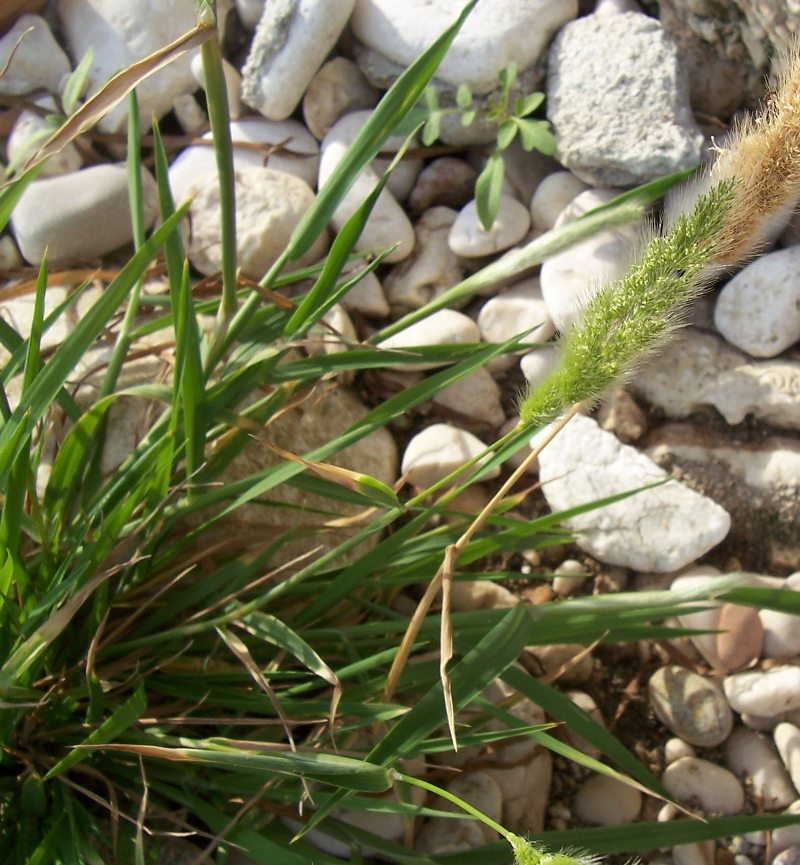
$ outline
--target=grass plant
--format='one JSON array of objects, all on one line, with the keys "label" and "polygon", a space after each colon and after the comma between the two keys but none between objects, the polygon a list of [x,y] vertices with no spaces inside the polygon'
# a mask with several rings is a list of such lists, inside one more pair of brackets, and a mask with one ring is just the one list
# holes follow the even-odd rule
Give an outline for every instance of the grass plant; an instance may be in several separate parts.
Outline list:
[{"label": "grass plant", "polygon": [[[130,101],[130,169],[136,248],[56,349],[44,351],[41,339],[90,288],[83,282],[55,311],[45,314],[48,262],[39,267],[29,336],[0,321],[0,860],[15,865],[158,862],[167,847],[191,838],[192,862],[219,861],[236,848],[263,865],[341,862],[310,844],[310,831],[344,843],[353,864],[368,850],[397,865],[500,865],[571,865],[586,858],[546,851],[580,847],[595,853],[628,852],[787,825],[798,817],[767,814],[521,835],[494,824],[505,841],[456,855],[427,856],[340,819],[350,810],[417,819],[440,812],[412,801],[409,788],[432,785],[404,765],[450,748],[439,659],[440,617],[424,611],[390,693],[386,681],[409,622],[397,599],[429,584],[447,551],[462,538],[452,580],[516,579],[512,556],[570,540],[560,525],[570,512],[526,519],[517,509],[525,495],[508,491],[479,524],[458,508],[458,494],[523,443],[530,431],[521,429],[491,446],[486,465],[425,490],[410,491],[335,465],[338,452],[414,411],[438,391],[494,358],[525,346],[525,334],[503,343],[380,351],[371,341],[318,357],[302,353],[303,341],[327,310],[374,262],[348,278],[340,274],[382,183],[339,233],[326,260],[315,268],[290,269],[326,226],[337,202],[421,96],[474,0],[449,30],[416,61],[388,92],[276,262],[258,285],[236,282],[235,225],[227,218],[220,296],[197,294],[178,228],[187,206],[171,200],[159,131],[153,141],[162,222],[148,235],[142,231],[136,189],[140,160],[135,97]],[[664,797],[660,782],[618,738],[516,662],[531,647],[554,643],[611,644],[679,635],[664,619],[704,607],[702,593],[639,592],[451,615],[447,684],[459,745],[497,743],[524,736],[579,763]],[[238,451],[258,441],[288,406],[314,401],[347,374],[434,361],[447,364],[418,383],[378,403],[345,431],[304,454],[287,454],[248,475],[223,480]],[[213,85],[218,54],[208,4],[202,4],[200,26],[79,108],[24,171],[0,191],[0,221],[4,226],[39,164],[184,46],[202,44],[212,121],[226,129],[224,88]],[[442,298],[383,330],[378,339],[596,230],[639,217],[671,181],[636,190],[473,275]],[[258,537],[226,533],[224,521],[246,504],[288,513],[273,493],[288,486],[326,501],[316,522]],[[482,691],[497,679],[594,744],[603,756],[597,761],[481,699]],[[113,472],[101,468],[117,411],[131,403],[149,407],[149,428]],[[117,345],[89,404],[75,387],[75,371],[91,348]],[[740,603],[800,613],[796,593],[727,586],[721,596]],[[124,372],[133,359],[167,350],[169,378],[131,384]],[[169,292],[153,296],[138,290],[156,263],[165,269]],[[224,194],[233,197],[225,136],[214,134]],[[307,534],[313,553],[277,565],[288,544]],[[356,509],[343,527],[343,503]],[[300,289],[291,301],[281,291]]]}]

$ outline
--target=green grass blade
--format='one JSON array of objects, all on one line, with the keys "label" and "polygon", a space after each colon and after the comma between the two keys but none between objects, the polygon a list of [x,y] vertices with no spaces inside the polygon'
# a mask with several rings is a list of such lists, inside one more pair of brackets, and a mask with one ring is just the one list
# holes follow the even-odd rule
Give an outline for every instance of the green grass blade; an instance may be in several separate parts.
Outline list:
[{"label": "green grass blade", "polygon": [[293,233],[286,250],[286,259],[291,260],[298,258],[308,250],[330,220],[337,206],[360,173],[375,158],[384,142],[394,133],[399,123],[419,100],[464,22],[475,6],[478,0],[470,0],[452,25],[422,54],[406,69],[386,93],[333,172]]},{"label": "green grass blade", "polygon": [[108,286],[102,296],[78,323],[72,332],[58,348],[6,423],[0,430],[0,487],[6,482],[11,462],[17,455],[24,441],[62,388],[64,382],[78,362],[95,340],[162,245],[166,237],[173,231],[185,212],[183,207],[157,229]]},{"label": "green grass blade", "polygon": [[144,691],[141,685],[130,698],[120,706],[104,721],[78,746],[51,768],[44,777],[45,781],[55,777],[89,756],[91,752],[85,747],[105,744],[113,740],[136,723],[147,708],[147,702]]},{"label": "green grass blade", "polygon": [[36,177],[42,169],[43,165],[38,165],[32,167],[9,183],[0,188],[0,231],[5,229],[18,202],[27,187]]}]

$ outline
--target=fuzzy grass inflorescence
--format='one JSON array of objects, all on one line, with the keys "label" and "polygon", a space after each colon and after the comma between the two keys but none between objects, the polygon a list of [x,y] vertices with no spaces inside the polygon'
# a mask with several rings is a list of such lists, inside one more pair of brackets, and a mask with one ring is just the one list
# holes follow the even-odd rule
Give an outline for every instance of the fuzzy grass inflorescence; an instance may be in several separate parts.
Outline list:
[{"label": "fuzzy grass inflorescence", "polygon": [[521,403],[520,425],[535,426],[552,421],[571,405],[592,402],[610,386],[630,373],[638,361],[661,345],[680,324],[686,304],[698,294],[710,274],[708,265],[714,254],[718,235],[723,228],[734,201],[735,183],[725,179],[700,198],[691,214],[679,217],[668,235],[651,240],[642,259],[621,278],[598,292],[584,310],[580,321],[572,325],[562,340],[560,366]]}]

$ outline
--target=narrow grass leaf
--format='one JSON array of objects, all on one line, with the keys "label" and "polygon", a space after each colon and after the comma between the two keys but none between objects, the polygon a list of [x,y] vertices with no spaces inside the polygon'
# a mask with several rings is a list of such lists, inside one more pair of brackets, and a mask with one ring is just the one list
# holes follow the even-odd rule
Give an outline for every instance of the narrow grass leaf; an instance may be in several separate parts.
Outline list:
[{"label": "narrow grass leaf", "polygon": [[475,184],[475,197],[478,214],[483,230],[489,232],[496,218],[499,205],[505,171],[503,156],[496,151],[488,159]]},{"label": "narrow grass leaf", "polygon": [[19,451],[22,441],[27,437],[59,392],[68,376],[99,334],[143,272],[146,267],[185,212],[185,206],[159,227],[123,268],[56,351],[0,431],[0,485],[5,483],[11,463]]},{"label": "narrow grass leaf", "polygon": [[14,209],[28,185],[34,180],[44,165],[40,165],[29,169],[19,176],[0,188],[0,231],[4,230],[10,219]]},{"label": "narrow grass leaf", "polygon": [[114,711],[110,716],[97,727],[92,732],[80,745],[75,747],[70,753],[59,761],[44,777],[45,781],[55,777],[89,756],[89,751],[85,750],[85,746],[101,745],[111,741],[135,724],[147,708],[147,702],[143,687],[141,684],[131,697]]},{"label": "narrow grass leaf", "polygon": [[74,112],[82,95],[85,91],[94,56],[94,49],[90,46],[74,70],[69,75],[62,89],[61,101],[65,112],[68,116]]}]

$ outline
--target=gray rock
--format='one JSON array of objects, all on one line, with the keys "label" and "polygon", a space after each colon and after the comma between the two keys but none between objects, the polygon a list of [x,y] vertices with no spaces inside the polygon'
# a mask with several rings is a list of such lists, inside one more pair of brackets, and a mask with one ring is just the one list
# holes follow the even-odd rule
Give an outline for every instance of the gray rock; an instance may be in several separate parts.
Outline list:
[{"label": "gray rock", "polygon": [[[13,213],[11,225],[22,255],[29,263],[38,265],[46,249],[50,266],[71,264],[94,259],[132,241],[132,229],[129,209],[127,171],[124,165],[105,164],[90,167],[83,170],[35,181],[26,189]],[[154,178],[144,168],[142,173],[145,225],[151,227],[157,212],[157,193]]]},{"label": "gray rock", "polygon": [[660,667],[649,680],[648,693],[651,706],[658,717],[672,732],[688,743],[702,747],[713,747],[724,741],[731,732],[733,721],[732,713],[721,690],[714,682],[679,666]]},{"label": "gray rock", "polygon": [[464,160],[453,157],[442,157],[434,160],[422,169],[408,198],[408,204],[412,211],[422,212],[436,206],[445,206],[451,208],[459,208],[472,198],[477,172]]},{"label": "gray rock", "polygon": [[352,12],[355,0],[271,0],[266,6],[255,32],[248,57],[243,69],[242,96],[244,101],[268,118],[274,120],[285,120],[298,106],[309,83],[340,36]]},{"label": "gray rock", "polygon": [[717,329],[728,342],[755,357],[774,357],[800,339],[800,245],[765,254],[746,266],[729,281],[718,295],[714,313],[714,321]]},{"label": "gray rock", "polygon": [[548,114],[556,134],[559,160],[580,178],[593,185],[626,186],[637,184],[700,163],[703,137],[693,120],[674,44],[658,22],[644,15],[628,13],[616,15],[589,15],[565,26],[550,48],[547,88]]},{"label": "gray rock", "polygon": [[[645,571],[670,572],[693,562],[723,539],[731,526],[728,514],[714,502],[674,480],[608,506],[589,511],[567,521],[566,525],[580,532],[577,543],[601,561]],[[611,434],[601,430],[594,420],[576,415],[539,456],[540,478],[549,505],[555,512],[665,479],[666,473],[632,446],[623,445]]]},{"label": "gray rock", "polygon": [[681,418],[707,407],[716,408],[729,424],[739,424],[750,414],[758,419],[786,429],[800,429],[800,363],[788,360],[752,361],[745,355],[728,346],[718,337],[687,328],[660,353],[644,366],[631,383],[631,389],[662,409],[670,417]]},{"label": "gray rock", "polygon": [[[483,0],[467,19],[437,71],[437,77],[455,87],[465,83],[475,93],[487,93],[497,86],[497,71],[514,61],[522,71],[537,61],[555,32],[578,13],[578,0],[528,0],[524,4],[511,0]],[[403,4],[387,0],[358,0],[351,21],[353,32],[364,43],[396,63],[407,66],[450,25],[463,8],[462,0],[438,0],[434,5],[427,0],[407,0]]]}]

